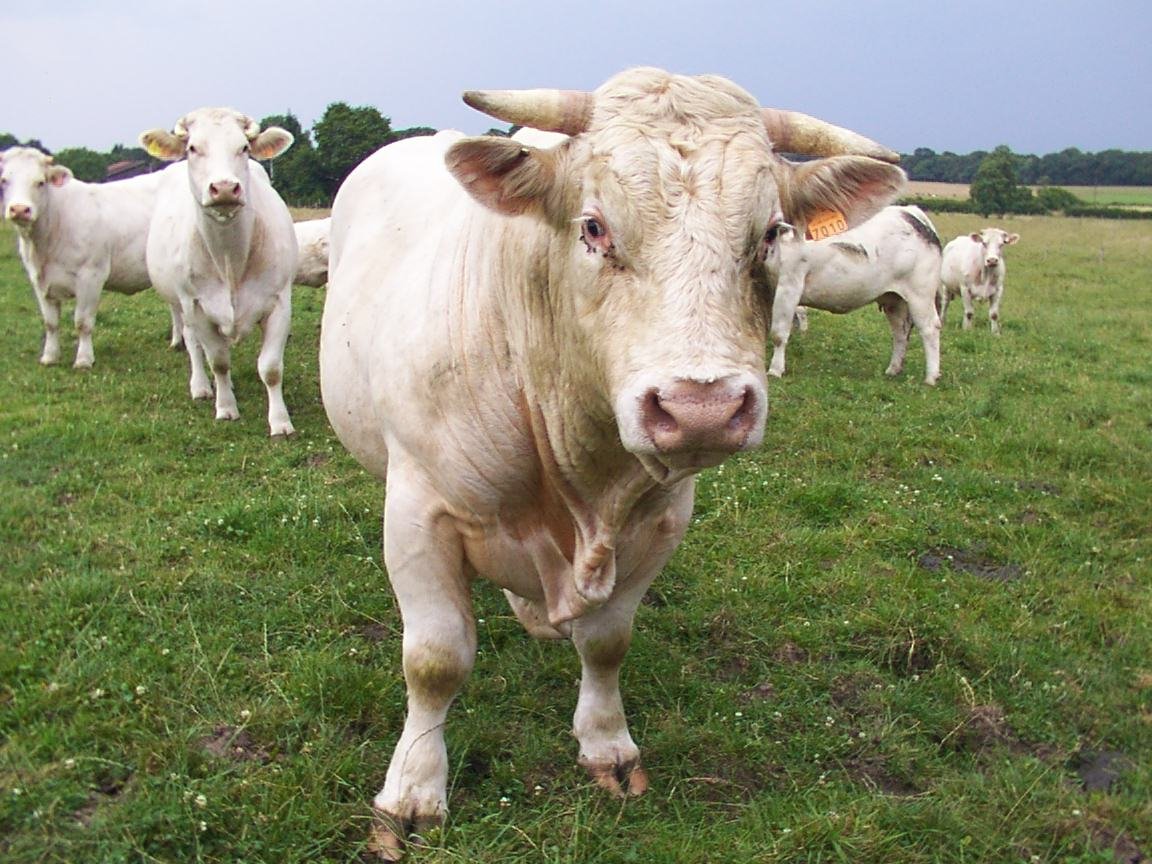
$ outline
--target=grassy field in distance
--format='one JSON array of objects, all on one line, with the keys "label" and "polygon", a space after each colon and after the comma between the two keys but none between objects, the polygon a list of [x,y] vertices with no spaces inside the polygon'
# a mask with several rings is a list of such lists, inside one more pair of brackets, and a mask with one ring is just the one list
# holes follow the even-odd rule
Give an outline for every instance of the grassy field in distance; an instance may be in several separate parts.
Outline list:
[{"label": "grassy field in distance", "polygon": [[[1136,186],[1063,186],[1087,204],[1101,206],[1108,205],[1145,208],[1152,207],[1152,187]],[[968,184],[946,183],[930,181],[909,181],[906,194],[914,196],[934,196],[943,198],[966,199],[968,195]],[[1035,192],[1039,187],[1032,187]]]},{"label": "grassy field in distance", "polygon": [[[943,337],[941,385],[924,387],[922,347],[913,335],[903,377],[886,379],[890,328],[872,306],[842,317],[813,311],[809,331],[790,340],[788,375],[772,383],[765,446],[700,475],[693,527],[642,605],[623,677],[624,703],[653,785],[644,797],[622,802],[604,797],[577,766],[570,726],[579,668],[571,645],[530,640],[491,585],[474,590],[480,648],[474,673],[448,718],[450,820],[410,856],[415,864],[811,862],[1104,864],[1152,856],[1152,287],[1152,225],[1146,222],[1011,216],[995,223],[1022,236],[1008,251],[1002,337],[989,334],[984,306],[967,332],[954,308]],[[269,441],[253,335],[236,348],[233,373],[241,420],[216,423],[211,404],[189,400],[187,359],[167,348],[168,313],[155,293],[104,297],[95,328],[95,369],[38,366],[42,327],[8,227],[0,227],[0,769],[0,859],[7,864],[101,862],[280,864],[364,861],[372,797],[381,784],[404,713],[399,619],[380,561],[382,491],[334,440],[320,402],[316,355],[323,291],[297,288],[283,386],[298,437]],[[934,220],[944,241],[986,224],[978,217],[944,213]],[[64,331],[61,355],[71,358],[76,339]]]}]

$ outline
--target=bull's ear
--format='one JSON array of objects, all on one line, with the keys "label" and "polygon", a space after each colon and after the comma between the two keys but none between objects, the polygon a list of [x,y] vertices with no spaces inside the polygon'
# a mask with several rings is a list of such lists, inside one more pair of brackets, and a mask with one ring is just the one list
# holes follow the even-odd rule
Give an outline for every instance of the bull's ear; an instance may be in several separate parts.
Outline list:
[{"label": "bull's ear", "polygon": [[289,132],[279,127],[269,127],[261,132],[257,137],[250,142],[250,151],[252,158],[260,160],[268,160],[280,155],[288,149],[294,142],[294,136]]},{"label": "bull's ear", "polygon": [[555,151],[537,149],[512,140],[490,136],[461,139],[445,153],[445,165],[461,185],[480,203],[504,215],[517,215],[546,209],[555,178]]},{"label": "bull's ear", "polygon": [[59,187],[63,185],[73,178],[73,172],[67,167],[56,165],[49,165],[46,171],[46,177],[49,183],[55,187]]},{"label": "bull's ear", "polygon": [[893,202],[903,189],[907,179],[904,171],[895,166],[872,158],[857,156],[836,156],[793,165],[783,200],[786,221],[805,225],[813,216],[822,212],[835,211],[843,215],[848,227],[859,225]]},{"label": "bull's ear", "polygon": [[984,246],[985,242],[983,236],[981,232],[972,232],[969,236],[971,240]]},{"label": "bull's ear", "polygon": [[140,134],[139,140],[144,149],[154,158],[166,161],[176,161],[184,156],[187,143],[187,139],[176,135],[164,129],[153,129]]},{"label": "bull's ear", "polygon": [[1020,239],[1020,235],[1016,233],[1006,233],[1003,242],[1006,245],[1011,245],[1016,243]]}]

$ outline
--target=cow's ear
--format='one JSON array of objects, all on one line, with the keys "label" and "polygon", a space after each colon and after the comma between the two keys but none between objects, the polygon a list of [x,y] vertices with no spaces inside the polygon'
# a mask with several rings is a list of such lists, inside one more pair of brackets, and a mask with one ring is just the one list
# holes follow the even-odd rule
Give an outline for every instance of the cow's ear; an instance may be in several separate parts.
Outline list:
[{"label": "cow's ear", "polygon": [[141,134],[139,140],[141,144],[151,157],[164,161],[175,161],[181,159],[185,154],[187,139],[163,129],[152,129]]},{"label": "cow's ear", "polygon": [[969,236],[972,241],[985,246],[985,242],[981,232],[972,232]]},{"label": "cow's ear", "polygon": [[46,177],[49,183],[55,187],[60,187],[73,178],[73,172],[65,166],[51,165],[46,169]]},{"label": "cow's ear", "polygon": [[513,140],[491,136],[465,138],[457,142],[445,154],[445,165],[459,183],[478,201],[489,208],[506,215],[519,215],[533,211],[542,212],[547,207],[555,176],[555,158],[552,151],[529,147]]},{"label": "cow's ear", "polygon": [[835,211],[842,214],[849,228],[859,225],[893,202],[906,185],[906,175],[899,167],[871,158],[858,156],[836,156],[789,166],[791,175],[787,180],[782,202],[786,221],[806,225],[812,217],[823,212]]},{"label": "cow's ear", "polygon": [[260,160],[268,160],[280,155],[288,149],[294,142],[294,136],[289,132],[279,127],[269,127],[261,132],[257,137],[250,142],[250,151],[252,158]]},{"label": "cow's ear", "polygon": [[1016,243],[1020,239],[1020,235],[1016,233],[1006,233],[1004,237],[1003,243],[1006,245],[1011,245]]}]

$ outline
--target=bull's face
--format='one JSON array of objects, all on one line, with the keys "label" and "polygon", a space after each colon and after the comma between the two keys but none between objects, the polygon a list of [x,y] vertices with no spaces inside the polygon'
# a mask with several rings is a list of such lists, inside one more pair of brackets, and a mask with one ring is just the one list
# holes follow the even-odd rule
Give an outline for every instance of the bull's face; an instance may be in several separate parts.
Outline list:
[{"label": "bull's face", "polygon": [[249,159],[270,159],[285,151],[293,142],[293,136],[285,130],[274,127],[261,131],[258,123],[245,115],[228,109],[199,109],[182,118],[171,133],[165,130],[151,130],[141,135],[141,142],[152,156],[169,161],[187,157],[189,183],[193,197],[206,214],[216,222],[229,222],[246,203],[249,184]]},{"label": "bull's face", "polygon": [[72,172],[66,167],[54,165],[52,158],[33,148],[13,147],[0,154],[0,205],[3,209],[3,217],[21,230],[30,230],[45,209],[50,188],[62,186],[72,178]]},{"label": "bull's face", "polygon": [[550,150],[532,149],[514,140],[470,139],[457,143],[446,156],[449,169],[479,201],[501,212],[534,215],[552,230],[548,288],[560,334],[585,365],[606,413],[614,417],[621,442],[656,476],[717,463],[729,454],[761,443],[768,405],[764,361],[771,292],[779,269],[779,226],[816,209],[839,209],[855,224],[886,204],[899,191],[903,172],[877,160],[858,157],[823,160],[793,171],[773,154],[761,109],[749,95],[724,79],[678,77],[654,70],[632,70],[605,84],[584,109],[564,108],[561,116],[585,114],[578,134]]},{"label": "bull's face", "polygon": [[1015,244],[1019,239],[1019,234],[1010,233],[997,228],[986,228],[979,232],[975,232],[970,235],[971,239],[983,247],[983,262],[986,267],[991,268],[996,267],[1001,262],[1003,246]]}]

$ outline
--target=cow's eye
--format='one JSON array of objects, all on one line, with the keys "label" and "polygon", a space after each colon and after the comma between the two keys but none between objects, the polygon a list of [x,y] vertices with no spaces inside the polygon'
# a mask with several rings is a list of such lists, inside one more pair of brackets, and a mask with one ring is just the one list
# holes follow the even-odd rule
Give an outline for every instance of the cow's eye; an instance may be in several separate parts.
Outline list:
[{"label": "cow's eye", "polygon": [[190,144],[187,149],[190,155],[199,155],[199,149],[194,145]]},{"label": "cow's eye", "polygon": [[602,237],[606,233],[602,224],[594,217],[585,218],[584,227],[586,237],[590,239],[597,239]]},{"label": "cow's eye", "polygon": [[246,155],[251,152],[250,151],[250,145],[246,144],[242,147],[241,152],[242,154]]},{"label": "cow's eye", "polygon": [[774,217],[765,232],[762,245],[762,254],[765,258],[772,250],[776,248],[779,240],[789,231],[793,230],[791,225],[778,217]]}]

